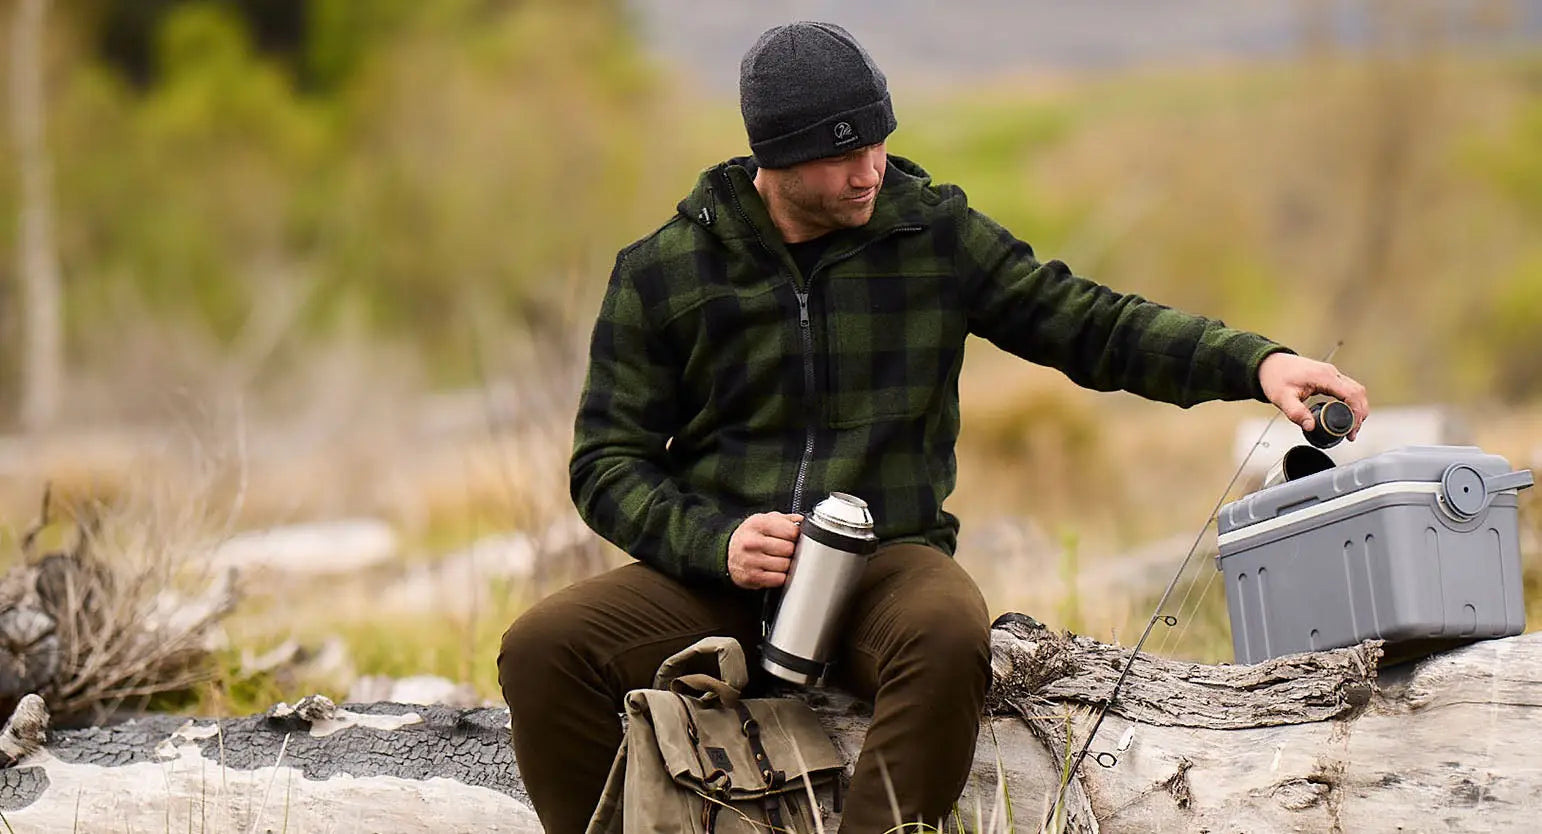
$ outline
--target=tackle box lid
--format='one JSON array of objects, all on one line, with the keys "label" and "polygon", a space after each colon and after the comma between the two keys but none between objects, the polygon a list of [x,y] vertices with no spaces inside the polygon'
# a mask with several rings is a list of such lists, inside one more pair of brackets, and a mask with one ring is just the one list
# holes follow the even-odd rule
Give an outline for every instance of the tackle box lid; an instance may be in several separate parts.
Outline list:
[{"label": "tackle box lid", "polygon": [[1411,492],[1439,495],[1457,515],[1476,516],[1486,509],[1495,493],[1531,485],[1530,471],[1513,472],[1507,460],[1472,446],[1406,446],[1255,492],[1222,508],[1218,519],[1220,536],[1329,503],[1351,504],[1385,494]]}]

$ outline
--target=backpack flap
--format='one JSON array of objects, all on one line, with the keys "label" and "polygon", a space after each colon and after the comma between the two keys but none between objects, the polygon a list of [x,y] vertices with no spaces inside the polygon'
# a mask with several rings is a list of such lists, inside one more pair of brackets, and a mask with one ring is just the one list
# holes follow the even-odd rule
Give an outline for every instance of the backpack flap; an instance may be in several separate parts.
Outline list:
[{"label": "backpack flap", "polygon": [[682,786],[730,801],[756,798],[779,793],[804,790],[804,774],[816,785],[840,772],[845,763],[806,703],[785,699],[746,699],[731,705],[713,699],[706,701],[681,694],[638,689],[628,695],[629,711],[635,720],[645,710],[668,775]]},{"label": "backpack flap", "polygon": [[700,832],[712,830],[702,815],[708,809],[701,796],[695,791],[682,790],[680,784],[671,776],[667,758],[680,756],[681,751],[674,749],[680,738],[667,718],[661,722],[662,733],[656,733],[648,695],[669,695],[649,690],[634,690],[628,694],[625,702],[628,724],[622,747],[625,758],[623,779],[618,785],[615,769],[605,791],[610,794],[614,785],[623,795],[621,813],[611,813],[603,820],[597,811],[585,834],[659,834],[663,832]]}]

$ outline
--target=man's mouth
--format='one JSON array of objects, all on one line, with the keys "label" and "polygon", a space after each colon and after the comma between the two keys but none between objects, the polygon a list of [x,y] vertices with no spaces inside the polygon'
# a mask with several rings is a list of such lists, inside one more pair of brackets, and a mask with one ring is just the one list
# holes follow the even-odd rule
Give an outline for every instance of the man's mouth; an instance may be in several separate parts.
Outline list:
[{"label": "man's mouth", "polygon": [[874,198],[877,192],[877,188],[871,188],[864,191],[856,193],[851,196],[843,198],[846,201],[861,204],[869,202]]}]

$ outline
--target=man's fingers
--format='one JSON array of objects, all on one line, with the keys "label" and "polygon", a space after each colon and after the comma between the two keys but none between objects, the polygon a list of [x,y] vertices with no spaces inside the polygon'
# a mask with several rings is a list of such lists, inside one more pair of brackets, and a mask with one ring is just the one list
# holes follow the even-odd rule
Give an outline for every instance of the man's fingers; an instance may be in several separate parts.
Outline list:
[{"label": "man's fingers", "polygon": [[744,558],[744,566],[753,571],[762,571],[780,573],[786,573],[791,567],[791,558],[751,552]]},{"label": "man's fingers", "polygon": [[783,586],[787,579],[788,574],[764,571],[757,571],[750,575],[750,581],[755,588],[774,588]]},{"label": "man's fingers", "polygon": [[1355,433],[1357,433],[1361,424],[1368,418],[1369,410],[1368,398],[1365,387],[1352,379],[1344,377],[1349,389],[1344,399],[1351,409],[1355,416]]},{"label": "man's fingers", "polygon": [[1348,405],[1354,416],[1354,427],[1348,437],[1352,442],[1358,433],[1361,425],[1369,415],[1369,404],[1365,386],[1347,375],[1330,366],[1332,377],[1319,387],[1325,392],[1337,397]]},{"label": "man's fingers", "polygon": [[795,550],[795,543],[788,540],[766,536],[761,538],[758,542],[751,545],[751,549],[759,551],[772,557],[790,558]]},{"label": "man's fingers", "polygon": [[1368,419],[1369,407],[1364,387],[1356,384],[1359,393],[1345,400],[1355,415],[1354,427],[1348,436],[1348,440],[1354,441],[1362,427],[1365,420]]},{"label": "man's fingers", "polygon": [[788,574],[764,570],[748,569],[740,573],[741,578],[734,581],[742,587],[753,589],[779,587],[785,583]]},{"label": "man's fingers", "polygon": [[802,515],[771,512],[752,515],[746,518],[730,537],[728,564],[730,579],[739,587],[755,589],[779,587],[785,583],[798,536]]},{"label": "man's fingers", "polygon": [[1283,401],[1277,404],[1282,413],[1292,422],[1298,425],[1305,431],[1311,431],[1314,424],[1309,410],[1296,392],[1292,391]]},{"label": "man's fingers", "polygon": [[797,540],[800,526],[788,516],[780,513],[765,513],[752,517],[752,529],[766,536],[790,542]]}]

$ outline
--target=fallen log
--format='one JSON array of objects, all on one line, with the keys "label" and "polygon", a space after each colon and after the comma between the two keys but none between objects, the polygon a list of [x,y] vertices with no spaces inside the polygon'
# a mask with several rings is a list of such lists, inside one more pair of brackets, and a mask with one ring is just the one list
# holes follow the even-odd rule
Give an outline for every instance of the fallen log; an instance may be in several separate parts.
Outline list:
[{"label": "fallen log", "polygon": [[[1532,710],[1542,707],[1542,634],[1472,645],[1379,673],[1377,644],[1289,657],[1254,666],[1209,666],[1144,657],[1136,660],[1122,692],[1067,793],[1066,832],[1479,831],[1532,830],[1542,771],[1531,764]],[[335,707],[309,699],[259,716],[217,720],[153,716],[112,726],[52,733],[46,746],[0,772],[0,809],[15,830],[384,831],[540,831],[507,742],[507,711],[375,703]],[[1129,656],[1127,649],[1048,631],[1024,617],[1008,615],[993,630],[992,718],[982,724],[974,774],[958,808],[971,828],[977,812],[989,830],[1038,831],[1065,764]],[[864,706],[833,692],[805,694],[848,757],[859,749],[868,719]],[[824,796],[828,831],[838,822]]]}]

